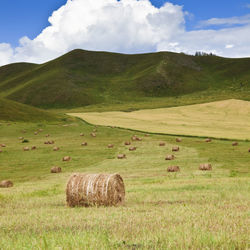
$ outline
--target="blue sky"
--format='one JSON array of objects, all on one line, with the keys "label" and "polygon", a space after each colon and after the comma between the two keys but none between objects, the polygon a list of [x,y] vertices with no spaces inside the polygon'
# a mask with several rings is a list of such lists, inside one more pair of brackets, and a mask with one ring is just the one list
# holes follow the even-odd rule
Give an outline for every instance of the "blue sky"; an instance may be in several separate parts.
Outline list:
[{"label": "blue sky", "polygon": [[[65,4],[68,0],[0,0],[0,43],[3,42],[9,43],[13,46],[17,46],[20,38],[24,36],[27,36],[32,39],[36,37],[45,27],[49,25],[48,18],[54,10]],[[186,25],[187,30],[197,29],[196,25],[199,21],[214,18],[224,18],[236,16],[242,16],[250,13],[250,8],[247,8],[248,3],[250,6],[250,0],[169,0],[168,2],[184,6],[184,10],[193,15],[186,19],[187,27]],[[158,7],[162,6],[167,1],[163,0],[151,0],[152,4]]]},{"label": "blue sky", "polygon": [[196,51],[202,51],[226,57],[250,57],[250,0],[140,0],[57,0],[0,0],[0,66],[9,63],[22,61],[40,63],[50,60],[76,48],[91,50],[125,53],[140,53],[162,51],[182,52],[193,55]]}]

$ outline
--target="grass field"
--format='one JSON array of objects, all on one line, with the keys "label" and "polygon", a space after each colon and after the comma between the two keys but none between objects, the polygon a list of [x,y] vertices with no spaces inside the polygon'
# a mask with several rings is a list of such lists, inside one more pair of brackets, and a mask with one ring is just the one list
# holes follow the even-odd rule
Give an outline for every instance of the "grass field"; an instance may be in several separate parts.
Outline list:
[{"label": "grass field", "polygon": [[[232,141],[215,140],[206,144],[202,138],[183,138],[183,142],[179,143],[180,151],[176,153],[176,160],[167,163],[164,158],[176,144],[174,136],[154,135],[145,138],[142,133],[136,133],[144,140],[132,143],[139,148],[134,152],[130,152],[124,144],[135,132],[98,126],[97,138],[93,138],[89,135],[94,127],[79,120],[75,120],[65,126],[61,123],[12,123],[2,122],[0,126],[0,143],[5,143],[6,147],[0,155],[0,179],[10,179],[14,181],[14,187],[9,189],[0,189],[0,250],[13,249],[246,249],[250,247],[249,236],[249,215],[250,197],[249,168],[250,152],[248,154],[249,142],[240,142],[238,147],[232,147]],[[105,173],[120,173],[124,179],[126,190],[126,204],[120,207],[67,208],[65,198],[65,187],[67,180],[72,172]],[[199,164],[209,162],[214,166],[211,172],[198,171]],[[179,165],[182,170],[178,173],[169,173],[165,170],[171,165]],[[49,173],[50,168],[55,165],[62,167],[63,173],[54,175]],[[50,134],[49,140],[55,140],[55,145],[44,145],[45,134]],[[37,145],[37,150],[24,152],[22,147]],[[123,160],[115,159],[118,153],[127,153],[127,159]],[[61,160],[64,155],[71,155],[72,161],[66,163]],[[30,143],[23,144],[17,139],[23,135]],[[60,146],[60,151],[56,152],[52,151],[52,146]],[[89,145],[85,147],[80,147],[81,141],[87,141]],[[106,148],[108,143],[112,143],[116,146],[112,149]],[[34,135],[34,131],[42,128],[44,132]],[[165,147],[158,147],[161,141],[167,142]],[[85,137],[79,137],[80,133],[84,133]],[[24,135],[22,129],[28,130]]]},{"label": "grass field", "polygon": [[250,139],[250,102],[232,99],[222,101],[171,108],[151,109],[142,110],[131,112],[99,112],[77,113],[71,113],[70,115],[81,118],[90,123],[93,124],[109,126],[114,126],[155,133],[161,133],[177,135],[185,135],[220,138],[233,139],[239,139],[243,140]]}]

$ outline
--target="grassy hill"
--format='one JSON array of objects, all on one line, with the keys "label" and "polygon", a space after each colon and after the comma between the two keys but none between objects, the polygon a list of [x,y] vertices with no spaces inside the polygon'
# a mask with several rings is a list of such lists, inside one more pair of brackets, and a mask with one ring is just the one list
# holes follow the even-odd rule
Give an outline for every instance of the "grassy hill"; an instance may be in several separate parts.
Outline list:
[{"label": "grassy hill", "polygon": [[[236,98],[250,100],[250,58],[238,59],[231,59],[214,56],[192,56],[181,54],[166,52],[144,54],[130,55],[102,52],[95,52],[79,50],[75,50],[52,61],[39,65],[23,63],[8,65],[0,68],[0,96],[34,106],[46,108],[72,108],[90,105],[107,104],[116,104],[138,102],[142,102],[149,103],[156,98],[168,98],[195,95],[201,103],[213,99],[220,99],[222,92],[225,99]],[[201,92],[206,93],[201,100],[200,96]],[[189,103],[192,103],[192,97]]]},{"label": "grassy hill", "polygon": [[41,121],[53,121],[58,119],[58,117],[46,111],[33,107],[19,103],[13,101],[0,98],[0,121],[27,121],[34,122]]}]

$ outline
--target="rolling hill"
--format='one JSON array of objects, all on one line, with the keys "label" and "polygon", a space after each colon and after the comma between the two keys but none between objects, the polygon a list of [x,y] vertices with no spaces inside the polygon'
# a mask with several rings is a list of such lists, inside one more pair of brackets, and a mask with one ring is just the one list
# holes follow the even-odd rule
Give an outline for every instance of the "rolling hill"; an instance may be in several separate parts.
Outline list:
[{"label": "rolling hill", "polygon": [[58,115],[54,115],[49,112],[33,107],[2,98],[0,98],[0,121],[28,121],[32,122],[45,121],[54,121],[59,119]]},{"label": "rolling hill", "polygon": [[238,59],[231,59],[214,56],[193,56],[168,52],[164,52],[144,54],[130,55],[102,52],[95,52],[80,50],[74,50],[54,60],[41,65],[22,63],[7,65],[0,68],[0,97],[9,99],[33,106],[44,108],[72,108],[90,105],[105,104],[113,104],[137,102],[151,102],[155,98],[176,97],[187,96],[196,94],[199,99],[200,93],[206,93],[200,101],[203,102],[223,93],[224,99],[235,98],[250,100],[250,58]]}]

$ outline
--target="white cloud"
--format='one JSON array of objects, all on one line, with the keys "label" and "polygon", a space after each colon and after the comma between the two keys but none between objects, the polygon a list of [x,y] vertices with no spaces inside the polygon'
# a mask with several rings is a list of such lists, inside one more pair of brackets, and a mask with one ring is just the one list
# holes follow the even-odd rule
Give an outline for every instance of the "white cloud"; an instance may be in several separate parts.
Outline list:
[{"label": "white cloud", "polygon": [[[250,34],[250,25],[247,20],[249,16],[229,19],[216,19],[204,21],[203,25],[232,23],[230,24],[242,24],[240,27],[204,30],[185,31],[185,19],[189,15],[179,6],[168,2],[160,8],[154,7],[149,0],[123,0],[119,1],[115,0],[68,0],[66,4],[53,13],[49,19],[50,25],[41,32],[35,39],[31,40],[27,37],[20,38],[20,45],[16,48],[12,48],[7,44],[0,44],[0,65],[21,61],[41,63],[54,58],[76,48],[127,53],[138,53],[167,50],[179,52],[194,53],[198,51],[212,52],[224,56],[237,57],[250,56],[250,37],[246,34]],[[227,48],[227,45],[234,45],[231,49]]]}]

